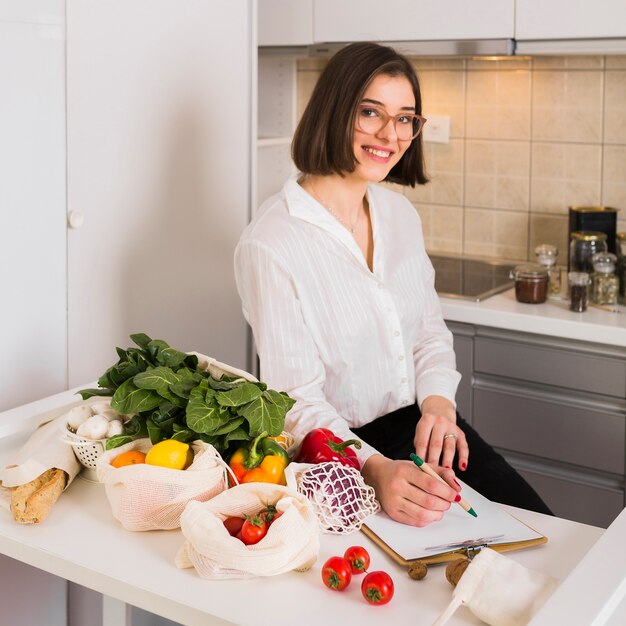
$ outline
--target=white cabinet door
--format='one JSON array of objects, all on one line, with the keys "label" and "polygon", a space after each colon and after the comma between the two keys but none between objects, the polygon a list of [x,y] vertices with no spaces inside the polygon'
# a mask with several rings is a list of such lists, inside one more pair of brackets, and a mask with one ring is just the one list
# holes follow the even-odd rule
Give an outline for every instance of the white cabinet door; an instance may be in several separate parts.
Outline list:
[{"label": "white cabinet door", "polygon": [[408,41],[462,39],[493,39],[512,38],[514,29],[514,0],[406,0],[389,0],[385,3],[378,0],[354,0],[338,2],[334,0],[314,0],[314,37],[316,42],[377,41]]},{"label": "white cabinet door", "polygon": [[40,22],[17,1],[9,3],[4,0],[0,6],[0,281],[2,290],[0,314],[0,341],[3,357],[0,361],[0,411],[41,398],[66,388],[66,285],[64,51],[63,26],[56,17],[51,23]]},{"label": "white cabinet door", "polygon": [[307,45],[313,43],[313,0],[258,0],[258,46],[290,46]]},{"label": "white cabinet door", "polygon": [[597,38],[626,37],[626,2],[622,0],[516,0],[516,27],[515,38],[522,40]]},{"label": "white cabinet door", "polygon": [[187,0],[182,3],[169,0],[67,0],[67,24],[68,209],[83,225],[68,232],[69,386],[80,385],[99,376],[116,359],[115,346],[128,347],[130,333],[143,332],[166,341],[180,349],[201,351],[238,367],[247,366],[247,332],[235,286],[232,258],[235,244],[249,217],[252,143],[252,89],[256,52],[253,45],[252,2],[248,0]]}]

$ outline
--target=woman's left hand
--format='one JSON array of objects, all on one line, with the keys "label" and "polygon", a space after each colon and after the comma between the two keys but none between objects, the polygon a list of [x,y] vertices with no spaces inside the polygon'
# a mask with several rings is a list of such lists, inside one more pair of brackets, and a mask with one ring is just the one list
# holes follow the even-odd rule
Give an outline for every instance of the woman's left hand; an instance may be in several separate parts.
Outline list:
[{"label": "woman's left hand", "polygon": [[464,433],[456,424],[456,411],[451,402],[442,396],[428,396],[423,402],[421,408],[422,416],[417,425],[414,441],[416,454],[430,464],[443,466],[451,468],[455,454],[458,453],[458,466],[461,470],[465,470],[468,462],[469,450]]}]

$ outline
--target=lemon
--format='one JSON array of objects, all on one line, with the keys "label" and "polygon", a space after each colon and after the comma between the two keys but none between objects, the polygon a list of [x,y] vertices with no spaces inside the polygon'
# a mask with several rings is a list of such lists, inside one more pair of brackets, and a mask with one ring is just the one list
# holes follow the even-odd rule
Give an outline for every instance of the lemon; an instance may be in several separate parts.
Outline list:
[{"label": "lemon", "polygon": [[191,463],[193,459],[193,452],[189,444],[170,439],[156,443],[148,452],[145,459],[145,463],[180,470],[186,469]]}]

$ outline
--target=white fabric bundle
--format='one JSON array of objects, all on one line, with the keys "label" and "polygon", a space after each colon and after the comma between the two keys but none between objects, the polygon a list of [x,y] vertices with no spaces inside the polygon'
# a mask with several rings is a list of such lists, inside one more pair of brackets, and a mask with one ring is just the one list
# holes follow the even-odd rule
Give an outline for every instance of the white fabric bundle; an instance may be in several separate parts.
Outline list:
[{"label": "white fabric bundle", "polygon": [[104,483],[108,499],[114,516],[127,530],[140,531],[179,528],[180,517],[187,503],[192,500],[206,501],[228,488],[227,465],[213,446],[200,440],[194,441],[191,445],[195,455],[192,463],[185,471],[146,464],[136,464],[115,468],[110,462],[124,451],[137,450],[147,453],[152,445],[149,439],[139,439],[106,452],[98,459],[96,467],[99,481]]},{"label": "white fabric bundle", "polygon": [[555,578],[526,568],[515,561],[489,548],[484,548],[469,564],[453,591],[453,600],[444,612],[431,626],[444,626],[459,606],[466,604],[475,616],[492,626],[525,626],[558,586],[558,582]]},{"label": "white fabric bundle", "polygon": [[[294,570],[308,570],[315,562],[319,552],[319,532],[315,513],[305,497],[284,486],[258,482],[242,484],[232,487],[207,502],[190,502],[181,516],[181,528],[186,540],[176,556],[176,564],[179,568],[194,567],[202,579],[248,578],[258,576],[271,576]],[[232,516],[255,515],[269,504],[273,504],[282,514],[271,523],[266,536],[257,543],[249,546],[229,534],[223,523],[226,518]]]},{"label": "white fabric bundle", "polygon": [[360,529],[365,519],[377,512],[380,508],[373,488],[365,484],[360,472],[354,468],[343,465],[337,462],[326,462],[317,464],[292,463],[287,466],[285,473],[287,485],[307,497],[314,508],[322,532],[333,534],[349,534]]}]

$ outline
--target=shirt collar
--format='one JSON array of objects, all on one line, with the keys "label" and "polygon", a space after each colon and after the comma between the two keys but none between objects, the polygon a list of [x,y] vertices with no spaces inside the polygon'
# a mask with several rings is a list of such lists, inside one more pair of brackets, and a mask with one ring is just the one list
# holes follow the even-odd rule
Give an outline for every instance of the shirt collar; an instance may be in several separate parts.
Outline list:
[{"label": "shirt collar", "polygon": [[[299,185],[296,178],[291,178],[285,184],[283,190],[285,195],[288,212],[292,216],[315,225],[329,233],[345,246],[368,271],[369,269],[361,251],[353,237],[347,229],[325,208]],[[374,208],[372,204],[372,195],[368,186],[367,194],[374,234],[376,233],[375,227]],[[376,242],[376,236],[373,241]]]}]

